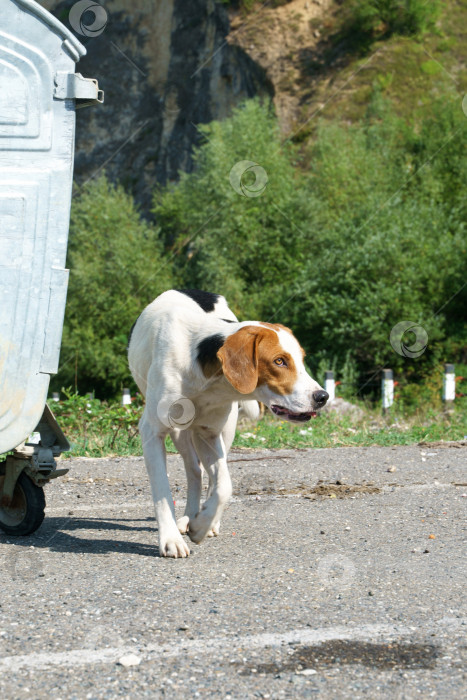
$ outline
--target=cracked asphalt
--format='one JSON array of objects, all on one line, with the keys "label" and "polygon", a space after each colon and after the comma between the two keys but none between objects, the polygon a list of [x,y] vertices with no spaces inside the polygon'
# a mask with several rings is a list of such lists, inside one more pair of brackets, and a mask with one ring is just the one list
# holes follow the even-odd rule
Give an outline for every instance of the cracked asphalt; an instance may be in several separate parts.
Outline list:
[{"label": "cracked asphalt", "polygon": [[[224,515],[220,536],[191,547],[192,553],[187,560],[160,559],[147,476],[142,458],[62,460],[71,472],[46,486],[46,519],[36,534],[22,539],[0,534],[1,617],[0,622],[0,695],[5,698],[181,698],[302,698],[449,698],[466,696],[467,617],[465,609],[465,511],[467,503],[466,447],[395,447],[290,450],[232,451],[229,461],[235,493]],[[177,513],[184,512],[185,481],[180,457],[168,456],[168,467]]]}]

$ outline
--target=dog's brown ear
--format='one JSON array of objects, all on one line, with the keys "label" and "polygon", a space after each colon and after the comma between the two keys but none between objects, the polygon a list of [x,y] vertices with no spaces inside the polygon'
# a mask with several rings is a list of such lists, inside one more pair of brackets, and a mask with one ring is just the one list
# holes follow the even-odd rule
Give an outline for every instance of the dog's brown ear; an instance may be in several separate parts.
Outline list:
[{"label": "dog's brown ear", "polygon": [[255,328],[247,326],[227,337],[223,345],[216,354],[221,362],[224,375],[231,385],[239,392],[243,394],[250,394],[256,387],[258,382],[257,333]]}]

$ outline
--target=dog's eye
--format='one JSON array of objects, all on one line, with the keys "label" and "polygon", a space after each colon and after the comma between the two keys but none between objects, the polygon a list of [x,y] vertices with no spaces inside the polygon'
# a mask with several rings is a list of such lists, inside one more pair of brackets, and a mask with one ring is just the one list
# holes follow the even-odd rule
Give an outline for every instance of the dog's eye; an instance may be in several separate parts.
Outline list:
[{"label": "dog's eye", "polygon": [[278,366],[287,366],[285,360],[282,358],[277,358],[274,360],[274,364],[275,364]]}]

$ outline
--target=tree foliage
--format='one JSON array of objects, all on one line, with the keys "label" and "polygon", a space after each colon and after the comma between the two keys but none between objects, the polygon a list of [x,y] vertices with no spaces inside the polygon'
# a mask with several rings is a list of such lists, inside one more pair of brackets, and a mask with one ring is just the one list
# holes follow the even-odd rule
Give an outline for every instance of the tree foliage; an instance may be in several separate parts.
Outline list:
[{"label": "tree foliage", "polygon": [[[163,228],[178,236],[182,262],[178,269],[184,282],[224,293],[242,318],[260,318],[292,325],[308,351],[312,368],[322,360],[336,358],[341,365],[355,360],[361,377],[383,364],[414,371],[403,356],[395,354],[388,340],[391,328],[406,319],[422,324],[430,337],[430,351],[418,360],[419,368],[444,358],[448,342],[459,349],[464,341],[460,298],[441,308],[462,287],[465,253],[465,211],[460,189],[466,168],[461,146],[467,124],[458,104],[443,100],[421,124],[411,127],[396,117],[376,92],[364,122],[353,126],[321,124],[309,158],[312,166],[307,173],[299,167],[297,151],[287,143],[282,147],[274,116],[257,101],[249,101],[228,120],[205,127],[206,142],[195,155],[196,171],[157,197],[154,211]],[[268,182],[261,196],[242,196],[232,188],[228,176],[237,161],[257,162],[267,174]],[[247,195],[249,186],[247,169],[243,182]]]},{"label": "tree foliage", "polygon": [[141,219],[132,199],[121,187],[113,187],[104,176],[86,186],[73,200],[71,216],[67,265],[71,269],[61,354],[61,366],[58,374],[53,380],[53,387],[76,386],[82,392],[96,390],[102,395],[114,395],[129,378],[126,349],[130,328],[146,304],[172,284],[169,262],[164,255],[157,228]]},{"label": "tree foliage", "polygon": [[[195,153],[195,170],[154,194],[154,211],[157,227],[142,220],[129,196],[102,178],[85,189],[73,202],[69,254],[71,275],[62,352],[63,365],[55,385],[74,386],[76,366],[79,391],[98,389],[102,396],[114,393],[129,379],[125,350],[128,330],[146,304],[169,287],[195,287],[222,293],[240,318],[280,322],[292,327],[307,351],[309,367],[319,374],[326,366],[340,368],[353,392],[384,364],[415,379],[440,362],[465,358],[465,293],[466,215],[463,191],[467,166],[462,146],[467,132],[467,123],[459,102],[444,98],[416,124],[406,124],[375,92],[364,121],[350,126],[322,122],[311,147],[301,153],[289,142],[282,143],[273,111],[256,100],[247,101],[226,120],[201,127],[206,139]],[[395,353],[389,341],[392,327],[405,320],[422,325],[428,335],[428,350],[415,360]]]},{"label": "tree foliage", "polygon": [[437,0],[352,0],[347,3],[343,3],[344,23],[341,38],[345,37],[355,46],[364,51],[368,49],[374,40],[387,38],[394,34],[405,35],[418,35],[422,34],[434,26],[441,13],[441,3]]}]

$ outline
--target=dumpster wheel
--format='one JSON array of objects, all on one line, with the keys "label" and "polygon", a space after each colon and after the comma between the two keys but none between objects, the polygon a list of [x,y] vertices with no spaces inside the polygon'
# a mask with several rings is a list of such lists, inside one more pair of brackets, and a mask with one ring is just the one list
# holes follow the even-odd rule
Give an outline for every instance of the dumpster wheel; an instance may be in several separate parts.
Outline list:
[{"label": "dumpster wheel", "polygon": [[[25,536],[31,534],[37,530],[43,521],[45,513],[45,498],[43,489],[35,484],[23,470],[19,476],[14,489],[12,501],[9,505],[4,505],[0,504],[0,529],[9,535],[18,536]],[[5,476],[0,474],[0,490],[2,487]]]}]

